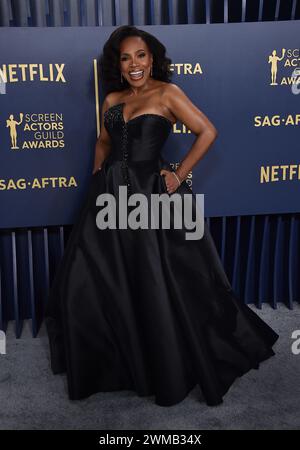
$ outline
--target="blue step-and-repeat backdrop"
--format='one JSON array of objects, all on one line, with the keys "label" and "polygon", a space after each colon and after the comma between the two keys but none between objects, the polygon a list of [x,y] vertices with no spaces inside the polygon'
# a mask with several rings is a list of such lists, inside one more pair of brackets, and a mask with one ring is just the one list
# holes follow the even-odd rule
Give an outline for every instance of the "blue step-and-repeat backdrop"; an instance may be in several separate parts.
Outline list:
[{"label": "blue step-and-repeat backdrop", "polygon": [[[299,136],[300,116],[300,76],[299,21],[253,23],[163,26],[147,26],[139,27],[155,35],[167,47],[167,55],[172,59],[173,83],[178,84],[195,104],[212,122],[218,130],[218,137],[204,157],[193,169],[188,181],[194,193],[205,193],[205,217],[300,212],[300,158]],[[9,228],[73,224],[92,175],[95,144],[99,131],[99,114],[103,98],[101,86],[97,71],[97,60],[107,39],[115,27],[80,27],[70,28],[0,28],[0,228]],[[191,147],[195,137],[183,123],[176,122],[163,149],[163,155],[175,168]]]}]

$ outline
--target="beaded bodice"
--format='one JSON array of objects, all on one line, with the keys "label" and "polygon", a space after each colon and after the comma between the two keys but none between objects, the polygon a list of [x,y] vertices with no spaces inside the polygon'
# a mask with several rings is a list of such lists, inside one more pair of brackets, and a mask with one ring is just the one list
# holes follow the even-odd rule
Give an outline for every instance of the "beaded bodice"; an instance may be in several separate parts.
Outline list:
[{"label": "beaded bodice", "polygon": [[130,194],[131,182],[130,184],[128,165],[132,162],[142,162],[157,160],[160,156],[161,150],[172,129],[172,122],[167,118],[161,115],[152,113],[145,113],[134,117],[126,122],[124,119],[123,110],[124,103],[119,103],[109,108],[104,114],[104,124],[111,139],[111,158],[115,160],[121,161],[122,172],[124,181],[128,188]]}]

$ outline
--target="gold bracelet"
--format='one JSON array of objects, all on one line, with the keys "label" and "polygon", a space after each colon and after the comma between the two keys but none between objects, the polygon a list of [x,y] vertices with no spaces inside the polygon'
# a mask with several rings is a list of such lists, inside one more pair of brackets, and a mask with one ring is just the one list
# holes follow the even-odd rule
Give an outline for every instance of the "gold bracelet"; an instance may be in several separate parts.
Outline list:
[{"label": "gold bracelet", "polygon": [[177,174],[173,171],[172,173],[173,173],[177,180],[179,184],[180,187],[181,183],[181,182]]}]

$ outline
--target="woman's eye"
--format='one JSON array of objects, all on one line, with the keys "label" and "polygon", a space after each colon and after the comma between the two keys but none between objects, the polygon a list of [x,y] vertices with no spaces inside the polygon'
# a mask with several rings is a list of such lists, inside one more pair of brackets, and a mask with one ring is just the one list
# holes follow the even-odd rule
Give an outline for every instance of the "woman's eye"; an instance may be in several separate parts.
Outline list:
[{"label": "woman's eye", "polygon": [[[144,57],[145,55],[145,53],[142,53],[137,56],[141,57]],[[127,57],[123,57],[122,56],[121,61],[123,61],[127,60]]]}]

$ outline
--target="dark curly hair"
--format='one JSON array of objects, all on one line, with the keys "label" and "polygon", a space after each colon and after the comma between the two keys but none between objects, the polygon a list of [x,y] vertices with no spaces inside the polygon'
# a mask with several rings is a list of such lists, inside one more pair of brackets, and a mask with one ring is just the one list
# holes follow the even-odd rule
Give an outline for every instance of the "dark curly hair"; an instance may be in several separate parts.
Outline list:
[{"label": "dark curly hair", "polygon": [[171,77],[173,73],[170,69],[171,59],[166,56],[166,48],[156,37],[149,33],[133,26],[125,25],[119,27],[113,31],[104,46],[98,62],[99,68],[100,80],[103,84],[104,96],[113,91],[121,91],[128,88],[129,84],[125,78],[123,83],[121,83],[120,78],[120,45],[122,40],[129,36],[136,36],[141,37],[148,47],[153,57],[153,66],[152,77],[155,79],[167,82],[171,82]]}]

